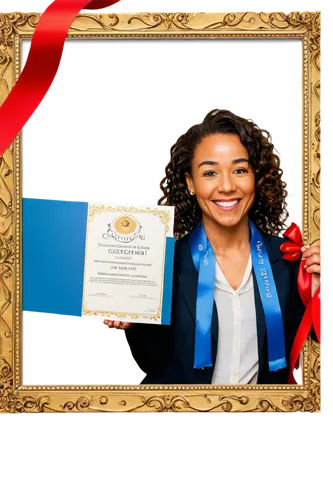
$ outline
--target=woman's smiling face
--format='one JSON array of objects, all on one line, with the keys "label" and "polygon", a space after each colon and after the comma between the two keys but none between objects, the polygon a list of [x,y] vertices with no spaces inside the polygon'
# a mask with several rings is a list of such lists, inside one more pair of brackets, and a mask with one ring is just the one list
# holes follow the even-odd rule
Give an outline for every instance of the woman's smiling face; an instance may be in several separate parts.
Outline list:
[{"label": "woman's smiling face", "polygon": [[249,163],[249,155],[237,134],[226,134],[221,133],[205,137],[195,149],[192,164],[192,175],[186,174],[186,180],[189,190],[194,192],[202,212],[203,222],[207,222],[230,228],[237,225],[246,218],[249,210],[254,203],[255,195],[255,175]]}]

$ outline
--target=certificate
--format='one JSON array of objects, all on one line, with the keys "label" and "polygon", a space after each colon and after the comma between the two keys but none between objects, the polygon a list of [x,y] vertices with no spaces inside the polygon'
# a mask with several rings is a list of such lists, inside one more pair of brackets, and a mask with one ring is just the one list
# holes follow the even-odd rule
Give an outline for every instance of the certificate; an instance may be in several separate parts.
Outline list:
[{"label": "certificate", "polygon": [[170,324],[174,247],[173,229],[174,217],[174,207],[156,206],[127,206],[102,203],[89,203],[86,239],[82,316],[98,317],[129,322],[164,324]]},{"label": "certificate", "polygon": [[162,324],[170,324],[174,251],[173,225],[174,221],[174,208],[162,206],[126,206],[113,204],[31,199],[24,198],[23,203],[23,311],[113,319],[123,321]]}]

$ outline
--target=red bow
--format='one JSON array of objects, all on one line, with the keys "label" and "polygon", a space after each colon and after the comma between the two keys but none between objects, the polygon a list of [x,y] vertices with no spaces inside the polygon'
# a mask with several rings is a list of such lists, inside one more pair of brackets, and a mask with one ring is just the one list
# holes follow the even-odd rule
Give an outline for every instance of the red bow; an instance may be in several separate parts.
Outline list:
[{"label": "red bow", "polygon": [[[296,384],[293,374],[294,367],[298,368],[299,364],[299,356],[306,339],[313,325],[318,342],[320,342],[320,301],[319,297],[320,291],[320,285],[312,298],[311,296],[312,276],[304,268],[305,262],[302,258],[299,268],[297,281],[299,294],[306,308],[305,312],[295,337],[290,356],[290,370],[288,380],[288,384]],[[280,248],[283,254],[283,259],[291,261],[296,261],[301,258],[302,253],[301,250],[304,245],[302,239],[301,232],[298,226],[292,222],[291,226],[282,234],[287,238],[291,240],[282,244]]]}]

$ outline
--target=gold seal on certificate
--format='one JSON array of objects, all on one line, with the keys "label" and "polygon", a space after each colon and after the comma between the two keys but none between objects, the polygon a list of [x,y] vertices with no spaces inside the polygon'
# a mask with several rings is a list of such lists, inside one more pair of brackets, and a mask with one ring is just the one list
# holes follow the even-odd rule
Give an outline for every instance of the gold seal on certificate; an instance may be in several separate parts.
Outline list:
[{"label": "gold seal on certificate", "polygon": [[115,221],[115,228],[118,233],[123,234],[130,234],[135,232],[137,226],[137,222],[134,218],[127,215],[125,215],[118,217]]},{"label": "gold seal on certificate", "polygon": [[98,317],[129,322],[165,324],[170,324],[174,249],[173,227],[174,221],[174,208],[163,206],[129,206],[101,203],[89,203],[86,238],[82,316]]},{"label": "gold seal on certificate", "polygon": [[117,241],[124,242],[130,242],[135,240],[142,229],[142,225],[133,216],[126,214],[122,214],[124,215],[116,216],[108,226],[108,230],[106,234],[105,238],[113,238]]}]

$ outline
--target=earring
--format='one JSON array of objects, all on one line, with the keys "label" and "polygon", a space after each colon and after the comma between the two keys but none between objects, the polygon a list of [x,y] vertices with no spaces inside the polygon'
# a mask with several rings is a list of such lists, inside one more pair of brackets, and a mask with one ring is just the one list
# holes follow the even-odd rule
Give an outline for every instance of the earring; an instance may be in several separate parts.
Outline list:
[{"label": "earring", "polygon": [[191,191],[189,191],[189,192],[192,197],[195,193]]}]

